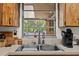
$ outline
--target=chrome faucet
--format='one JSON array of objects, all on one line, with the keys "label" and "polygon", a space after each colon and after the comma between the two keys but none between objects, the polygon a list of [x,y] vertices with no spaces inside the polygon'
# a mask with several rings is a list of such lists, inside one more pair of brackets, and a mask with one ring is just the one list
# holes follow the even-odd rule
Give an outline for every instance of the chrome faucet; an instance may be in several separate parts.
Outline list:
[{"label": "chrome faucet", "polygon": [[39,51],[40,50],[42,49],[42,44],[46,43],[44,41],[45,35],[44,31],[42,37],[43,39],[41,44],[41,41],[40,32],[39,30],[38,37],[38,46],[37,46]]},{"label": "chrome faucet", "polygon": [[45,37],[45,33],[43,31],[42,38],[43,38],[42,43],[41,43],[40,32],[39,30],[38,39],[38,44],[42,44],[46,43],[44,41]]},{"label": "chrome faucet", "polygon": [[40,32],[39,30],[38,37],[38,44],[41,44],[40,36]]}]

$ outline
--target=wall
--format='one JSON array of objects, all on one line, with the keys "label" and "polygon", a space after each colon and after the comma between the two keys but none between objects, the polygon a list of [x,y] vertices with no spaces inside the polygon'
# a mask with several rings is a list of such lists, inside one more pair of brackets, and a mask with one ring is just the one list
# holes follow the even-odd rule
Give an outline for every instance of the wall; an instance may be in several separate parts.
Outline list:
[{"label": "wall", "polygon": [[58,4],[56,2],[56,35],[57,39],[62,39],[61,34],[61,30],[58,25],[58,19],[59,21],[58,16]]},{"label": "wall", "polygon": [[17,34],[18,38],[22,38],[22,4],[20,4],[20,24],[18,29],[17,27]]}]

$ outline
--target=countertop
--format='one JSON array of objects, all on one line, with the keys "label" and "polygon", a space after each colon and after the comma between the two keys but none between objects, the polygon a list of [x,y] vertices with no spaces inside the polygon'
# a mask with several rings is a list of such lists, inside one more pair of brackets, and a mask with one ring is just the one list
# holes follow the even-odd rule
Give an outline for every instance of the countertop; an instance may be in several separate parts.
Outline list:
[{"label": "countertop", "polygon": [[78,55],[79,57],[79,46],[78,45],[74,45],[73,48],[69,48],[65,47],[64,46],[60,44],[61,45],[56,45],[63,51],[19,51],[10,53],[7,55],[18,55],[16,56],[21,55],[19,56],[24,55],[22,56],[31,55],[35,55],[33,56],[38,55],[51,55],[49,56],[56,55],[61,55],[59,56],[64,55]]},{"label": "countertop", "polygon": [[4,56],[8,54],[10,52],[15,52],[15,50],[21,45],[13,45],[10,47],[0,47],[0,56]]},{"label": "countertop", "polygon": [[0,48],[0,56],[3,56],[14,55],[12,56],[17,55],[24,55],[22,56],[31,55],[78,55],[79,57],[79,46],[78,45],[74,45],[73,48],[69,48],[65,47],[64,46],[60,44],[61,45],[56,45],[63,51],[19,51],[15,52],[15,50],[21,45],[14,45],[10,47],[4,47]]},{"label": "countertop", "polygon": [[73,48],[69,48],[62,45],[57,45],[57,47],[58,47],[62,50],[66,52],[77,52],[75,51],[79,52],[79,45],[73,45]]}]

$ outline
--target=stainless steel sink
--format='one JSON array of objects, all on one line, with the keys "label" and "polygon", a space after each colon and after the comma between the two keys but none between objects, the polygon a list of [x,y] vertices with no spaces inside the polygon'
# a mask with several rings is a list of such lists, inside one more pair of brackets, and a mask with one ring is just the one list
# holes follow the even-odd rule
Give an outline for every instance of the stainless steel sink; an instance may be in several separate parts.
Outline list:
[{"label": "stainless steel sink", "polygon": [[40,48],[40,50],[47,51],[55,51],[60,50],[57,46],[49,45],[42,45]]},{"label": "stainless steel sink", "polygon": [[18,51],[37,51],[37,46],[35,45],[23,45],[19,47],[15,50]]},{"label": "stainless steel sink", "polygon": [[56,51],[60,50],[57,46],[49,45],[23,45],[19,47],[19,49],[18,47],[16,51]]}]

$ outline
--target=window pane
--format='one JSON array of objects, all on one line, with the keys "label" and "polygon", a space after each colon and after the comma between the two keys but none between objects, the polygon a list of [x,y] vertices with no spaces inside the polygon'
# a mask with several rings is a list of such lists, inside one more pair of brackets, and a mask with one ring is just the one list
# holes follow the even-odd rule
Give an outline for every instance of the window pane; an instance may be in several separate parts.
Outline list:
[{"label": "window pane", "polygon": [[48,18],[53,14],[51,10],[51,12],[49,11],[34,11],[35,15],[35,18],[42,18],[47,19]]},{"label": "window pane", "polygon": [[24,28],[28,27],[29,26],[29,22],[26,20],[25,19],[23,24]]},{"label": "window pane", "polygon": [[44,20],[38,20],[38,27],[46,27],[46,21]]},{"label": "window pane", "polygon": [[24,27],[37,27],[38,25],[38,20],[24,20]]},{"label": "window pane", "polygon": [[[27,35],[31,35],[34,33],[38,33],[38,31],[45,32],[47,36],[48,35],[53,35],[55,32],[55,27],[54,22],[56,21],[52,20],[47,21],[49,20],[35,20],[27,19],[29,20],[24,20],[24,33],[29,34]],[[52,25],[52,23],[53,23],[53,24]],[[32,34],[31,34],[31,33],[32,33]]]},{"label": "window pane", "polygon": [[24,20],[24,27],[46,27],[46,21],[44,20]]},{"label": "window pane", "polygon": [[34,10],[33,5],[24,5],[24,10]]},{"label": "window pane", "polygon": [[46,34],[49,35],[54,35],[55,33],[55,28],[51,28],[47,27],[46,30]]},{"label": "window pane", "polygon": [[27,27],[25,27],[24,30],[24,32],[28,32],[29,31]]},{"label": "window pane", "polygon": [[34,10],[53,10],[54,6],[54,4],[50,3],[44,3],[46,4],[41,3],[39,4],[34,4]]},{"label": "window pane", "polygon": [[55,7],[55,4],[49,3],[44,3],[46,4],[41,3],[37,4],[39,3],[31,4],[26,4],[25,2],[24,6],[24,10],[34,10],[32,9],[37,10],[51,10],[55,9],[54,5]]},{"label": "window pane", "polygon": [[35,18],[35,16],[34,11],[24,11],[24,18]]},{"label": "window pane", "polygon": [[53,12],[51,11],[24,11],[24,18],[41,18],[39,19],[43,18],[41,19],[45,18],[44,19],[51,17],[53,14]]}]

